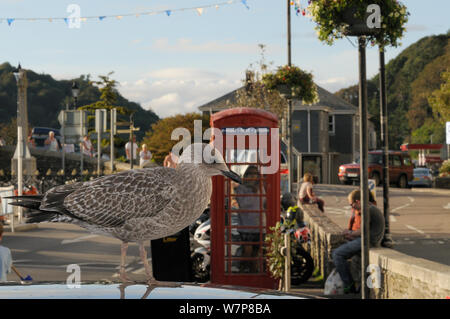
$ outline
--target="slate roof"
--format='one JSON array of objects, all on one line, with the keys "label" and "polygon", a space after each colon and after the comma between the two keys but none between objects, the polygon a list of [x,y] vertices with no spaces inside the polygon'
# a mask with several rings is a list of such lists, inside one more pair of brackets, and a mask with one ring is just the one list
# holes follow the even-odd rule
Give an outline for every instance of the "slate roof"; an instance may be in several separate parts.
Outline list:
[{"label": "slate roof", "polygon": [[[309,107],[320,108],[327,108],[330,112],[353,113],[358,113],[358,108],[352,104],[351,104],[321,87],[316,84],[319,97],[319,102],[312,105],[308,105]],[[239,90],[243,90],[245,87],[241,87],[228,93],[205,104],[200,106],[198,109],[203,112],[209,112],[211,108],[211,110],[215,112],[229,108],[229,106],[235,102],[236,98],[236,94]],[[294,101],[294,110],[298,108],[303,108],[302,104],[298,101]]]}]

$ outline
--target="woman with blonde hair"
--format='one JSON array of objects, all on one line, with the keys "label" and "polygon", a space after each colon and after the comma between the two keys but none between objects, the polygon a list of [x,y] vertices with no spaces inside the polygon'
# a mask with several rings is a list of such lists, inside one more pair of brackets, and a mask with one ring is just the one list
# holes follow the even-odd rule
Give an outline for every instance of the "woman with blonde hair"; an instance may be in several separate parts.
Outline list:
[{"label": "woman with blonde hair", "polygon": [[308,172],[309,173],[305,173],[303,178],[303,182],[300,188],[299,195],[298,197],[301,204],[317,204],[319,209],[323,212],[324,212],[324,201],[316,196],[314,193],[313,188],[314,179],[312,174]]}]

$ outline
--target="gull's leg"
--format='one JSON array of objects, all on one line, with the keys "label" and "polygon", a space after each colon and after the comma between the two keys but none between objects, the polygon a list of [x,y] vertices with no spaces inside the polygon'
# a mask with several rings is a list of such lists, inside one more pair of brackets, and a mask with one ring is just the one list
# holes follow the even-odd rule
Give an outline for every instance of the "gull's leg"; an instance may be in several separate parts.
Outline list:
[{"label": "gull's leg", "polygon": [[126,262],[126,254],[128,246],[128,243],[126,242],[122,242],[121,247],[121,255],[120,274],[120,279],[124,282],[129,282],[131,281],[126,274],[125,266]]},{"label": "gull's leg", "polygon": [[149,265],[147,257],[147,253],[143,242],[139,242],[139,244],[140,256],[144,265],[148,283],[155,283],[156,281],[154,277],[153,276],[152,270]]},{"label": "gull's leg", "polygon": [[139,242],[140,255],[144,265],[147,276],[147,282],[150,289],[150,284],[154,287],[149,290],[146,293],[143,297],[147,297],[150,292],[157,286],[172,287],[178,287],[182,286],[178,283],[172,282],[161,282],[156,280],[153,276],[153,272],[149,265],[147,258],[147,255],[144,244],[143,242]]}]

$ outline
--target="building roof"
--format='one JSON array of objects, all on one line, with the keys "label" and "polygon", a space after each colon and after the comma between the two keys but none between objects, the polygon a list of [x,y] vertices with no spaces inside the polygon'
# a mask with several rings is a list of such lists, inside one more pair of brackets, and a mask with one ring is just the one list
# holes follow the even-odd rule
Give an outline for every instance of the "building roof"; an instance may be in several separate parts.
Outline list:
[{"label": "building roof", "polygon": [[[352,114],[358,113],[358,108],[339,97],[326,90],[316,84],[319,98],[319,102],[312,105],[303,105],[301,101],[295,99],[293,104],[294,110],[309,108],[319,110],[317,109],[325,110],[331,113]],[[236,100],[236,93],[240,90],[246,89],[245,87],[241,87],[228,93],[199,107],[199,110],[203,112],[213,111],[216,112],[225,109],[229,108]]]}]

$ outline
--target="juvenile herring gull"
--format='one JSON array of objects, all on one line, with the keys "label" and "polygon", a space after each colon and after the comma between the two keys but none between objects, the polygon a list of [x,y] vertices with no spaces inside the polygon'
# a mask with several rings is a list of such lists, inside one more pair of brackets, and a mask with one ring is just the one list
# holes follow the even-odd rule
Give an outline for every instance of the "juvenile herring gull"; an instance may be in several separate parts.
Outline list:
[{"label": "juvenile herring gull", "polygon": [[147,258],[144,242],[169,236],[183,229],[194,222],[207,207],[212,191],[211,177],[221,174],[237,182],[242,182],[239,176],[228,168],[220,152],[209,144],[196,143],[187,147],[182,154],[176,168],[159,167],[129,170],[106,176],[90,181],[57,186],[52,188],[42,195],[13,197],[16,201],[11,204],[27,207],[33,210],[27,217],[27,223],[50,222],[60,222],[76,224],[94,233],[115,237],[122,241],[121,250],[120,277],[121,281],[129,281],[125,271],[125,259],[129,241],[139,243],[140,255],[143,262],[149,283],[155,283]]}]

